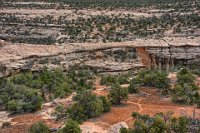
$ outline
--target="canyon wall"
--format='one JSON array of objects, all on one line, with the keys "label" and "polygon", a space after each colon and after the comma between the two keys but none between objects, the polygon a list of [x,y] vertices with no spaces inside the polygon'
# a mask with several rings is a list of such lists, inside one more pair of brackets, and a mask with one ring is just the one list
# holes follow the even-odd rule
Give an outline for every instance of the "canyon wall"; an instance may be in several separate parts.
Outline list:
[{"label": "canyon wall", "polygon": [[[200,46],[192,46],[184,45],[186,46],[181,46],[177,47],[173,46],[166,48],[150,48],[143,50],[143,53],[145,53],[145,55],[141,56],[143,60],[145,59],[144,65],[150,67],[150,68],[161,69],[159,70],[163,69],[167,70],[172,69],[176,66],[179,65],[188,65],[195,64],[200,65]],[[138,54],[141,55],[143,54]],[[148,55],[149,57],[146,56]]]},{"label": "canyon wall", "polygon": [[60,68],[64,70],[67,70],[69,66],[83,64],[90,67],[97,68],[99,72],[115,72],[132,70],[145,67],[149,68],[162,69],[168,70],[173,68],[177,65],[189,65],[195,63],[200,64],[200,51],[199,38],[194,39],[176,38],[174,39],[166,38],[164,42],[162,38],[162,40],[150,39],[142,40],[144,39],[137,39],[133,42],[109,43],[75,43],[59,45],[43,45],[21,44],[16,44],[0,41],[0,77],[7,76],[17,73],[21,71],[39,71],[46,67],[50,69]]},{"label": "canyon wall", "polygon": [[130,70],[143,67],[145,66],[141,62],[141,58],[137,54],[135,48],[128,48],[124,47],[118,48],[114,47],[112,48],[98,49],[89,51],[89,48],[85,50],[83,49],[80,50],[79,46],[75,47],[75,46],[69,47],[71,46],[57,46],[53,45],[49,46],[45,45],[40,46],[38,45],[8,45],[3,46],[0,50],[1,55],[0,56],[0,77],[12,75],[24,71],[39,71],[45,68],[53,69],[60,68],[63,70],[67,70],[71,66],[80,65],[80,64],[97,69],[98,72],[121,72]]}]

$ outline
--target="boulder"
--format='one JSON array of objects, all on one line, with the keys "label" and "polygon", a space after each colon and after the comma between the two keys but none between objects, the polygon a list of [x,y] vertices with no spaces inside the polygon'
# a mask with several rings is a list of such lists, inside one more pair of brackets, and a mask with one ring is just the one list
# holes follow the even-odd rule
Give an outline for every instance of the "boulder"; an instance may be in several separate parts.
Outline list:
[{"label": "boulder", "polygon": [[0,47],[3,47],[5,44],[4,40],[0,40]]}]

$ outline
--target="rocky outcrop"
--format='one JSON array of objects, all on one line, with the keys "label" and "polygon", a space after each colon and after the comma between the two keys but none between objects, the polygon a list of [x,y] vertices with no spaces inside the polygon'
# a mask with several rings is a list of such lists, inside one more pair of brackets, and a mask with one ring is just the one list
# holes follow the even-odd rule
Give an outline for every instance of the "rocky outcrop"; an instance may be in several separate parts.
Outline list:
[{"label": "rocky outcrop", "polygon": [[120,133],[120,129],[123,128],[128,128],[128,125],[124,122],[120,122],[116,124],[112,126],[111,125],[110,131],[109,129],[108,133]]}]

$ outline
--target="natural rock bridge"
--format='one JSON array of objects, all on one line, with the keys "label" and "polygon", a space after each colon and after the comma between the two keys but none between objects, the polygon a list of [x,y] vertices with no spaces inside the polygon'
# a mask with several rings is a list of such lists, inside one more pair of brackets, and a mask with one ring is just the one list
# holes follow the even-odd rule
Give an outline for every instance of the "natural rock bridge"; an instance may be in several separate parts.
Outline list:
[{"label": "natural rock bridge", "polygon": [[[16,44],[6,43],[2,41],[0,43],[0,76],[4,76],[12,74],[22,70],[26,70],[29,69],[35,71],[40,69],[45,66],[52,68],[59,66],[66,70],[70,65],[78,64],[82,62],[86,63],[86,65],[102,68],[106,70],[111,70],[115,71],[120,70],[128,70],[134,67],[140,67],[144,66],[157,68],[162,69],[168,69],[179,63],[186,64],[193,62],[200,62],[200,38],[196,37],[195,38],[179,37],[174,38],[170,37],[166,37],[161,39],[136,39],[135,41],[125,42],[103,43],[78,43],[58,45],[40,45]],[[120,61],[112,56],[113,53],[120,52],[119,49],[123,49],[129,56],[135,51],[131,51],[128,49],[135,49],[138,57],[133,58],[135,59],[128,58],[124,61]],[[102,58],[105,55],[109,55],[109,59]]]}]

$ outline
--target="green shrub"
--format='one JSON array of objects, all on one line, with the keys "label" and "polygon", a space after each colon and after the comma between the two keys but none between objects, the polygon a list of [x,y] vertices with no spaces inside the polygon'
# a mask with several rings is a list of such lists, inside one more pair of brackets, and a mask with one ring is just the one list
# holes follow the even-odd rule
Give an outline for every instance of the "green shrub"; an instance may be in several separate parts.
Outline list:
[{"label": "green shrub", "polygon": [[193,84],[195,79],[195,77],[187,68],[183,68],[182,70],[177,73],[177,77],[178,81],[177,80],[178,84],[179,84],[183,85],[184,83]]},{"label": "green shrub", "polygon": [[37,90],[34,90],[27,87],[23,86],[20,85],[13,88],[12,92],[7,92],[7,94],[10,100],[3,104],[6,104],[7,110],[15,113],[28,112],[30,112],[35,111],[40,109],[42,105],[42,98],[39,94]]},{"label": "green shrub", "polygon": [[186,84],[186,83],[182,85],[177,84],[179,85],[176,85],[176,86],[172,92],[172,100],[177,103],[186,104],[191,104],[198,103],[199,99],[200,101],[200,96],[198,92],[196,91],[198,90],[196,85],[192,84]]},{"label": "green shrub", "polygon": [[165,89],[169,89],[170,87],[169,82],[170,84],[170,80],[167,78],[168,74],[166,72],[154,70],[144,70],[140,72],[139,71],[138,78],[140,80],[142,81],[139,81],[143,84],[141,85],[156,87],[156,88]]},{"label": "green shrub", "polygon": [[140,86],[141,88],[141,81],[138,79],[137,78],[133,79],[130,83],[130,86],[128,88],[129,93],[138,93],[139,91]]},{"label": "green shrub", "polygon": [[76,96],[74,98],[76,102],[77,102],[84,107],[84,110],[86,114],[89,118],[98,116],[102,113],[103,109],[103,105],[101,100],[97,98],[97,96],[90,91],[83,91],[85,92],[81,92]]},{"label": "green shrub", "polygon": [[72,91],[69,87],[69,85],[65,82],[61,84],[56,88],[56,89],[54,93],[55,97],[58,97],[63,98],[70,94]]},{"label": "green shrub", "polygon": [[58,106],[55,110],[54,115],[58,118],[56,119],[70,118],[80,123],[81,123],[90,118],[96,117],[100,115],[104,112],[106,112],[110,111],[111,105],[110,101],[105,97],[104,96],[98,97],[90,91],[86,90],[80,92],[75,96],[73,98],[75,102],[72,106],[68,108],[64,108],[63,106]]},{"label": "green shrub", "polygon": [[65,127],[59,130],[58,133],[81,133],[81,130],[78,123],[75,121],[71,119],[67,120],[67,122],[65,123]]},{"label": "green shrub", "polygon": [[29,129],[29,133],[50,133],[50,131],[48,127],[42,122],[39,122],[35,123],[32,125],[31,126]]},{"label": "green shrub", "polygon": [[94,93],[93,95],[91,91],[84,91],[80,92],[73,98],[76,103],[74,104],[69,108],[68,109],[68,117],[79,122],[80,123],[90,118],[96,117],[103,113],[104,108],[103,107],[103,103]]},{"label": "green shrub", "polygon": [[58,105],[55,109],[54,113],[52,115],[56,116],[56,120],[63,119],[66,117],[66,108],[65,110],[64,106],[60,105]]},{"label": "green shrub", "polygon": [[110,92],[108,96],[111,102],[111,103],[116,104],[121,104],[121,102],[128,99],[128,89],[127,88],[123,88],[118,84],[116,84],[112,86]]},{"label": "green shrub", "polygon": [[26,101],[26,102],[23,107],[24,109],[24,111],[35,111],[41,109],[42,104],[43,100],[42,98],[38,93],[38,92],[32,89],[27,89],[26,91],[25,89],[24,96],[24,101]]},{"label": "green shrub", "polygon": [[108,85],[116,83],[117,81],[116,82],[117,78],[114,76],[109,75],[107,76],[103,76],[101,79],[101,85]]},{"label": "green shrub", "polygon": [[177,73],[177,83],[173,91],[172,92],[172,100],[175,102],[185,104],[193,104],[197,103],[198,104],[199,99],[200,101],[200,96],[198,92],[199,88],[199,87],[195,85],[194,80],[195,82],[195,77],[188,69],[184,68],[182,70]]},{"label": "green shrub", "polygon": [[77,103],[73,104],[70,108],[67,109],[67,114],[68,118],[70,118],[80,123],[81,123],[88,119],[87,113],[86,115],[85,112],[84,107]]},{"label": "green shrub", "polygon": [[7,110],[10,111],[17,112],[18,111],[18,107],[19,107],[16,101],[14,100],[12,100],[8,102],[7,105]]},{"label": "green shrub", "polygon": [[129,129],[123,127],[120,129],[120,133],[131,133],[129,130]]},{"label": "green shrub", "polygon": [[187,133],[188,131],[189,119],[188,119],[185,117],[178,117],[180,118],[175,118],[171,119],[171,124],[172,130],[173,130],[178,133]]},{"label": "green shrub", "polygon": [[99,97],[103,104],[103,112],[109,112],[111,108],[111,103],[108,98],[104,96],[101,96]]}]

